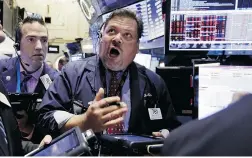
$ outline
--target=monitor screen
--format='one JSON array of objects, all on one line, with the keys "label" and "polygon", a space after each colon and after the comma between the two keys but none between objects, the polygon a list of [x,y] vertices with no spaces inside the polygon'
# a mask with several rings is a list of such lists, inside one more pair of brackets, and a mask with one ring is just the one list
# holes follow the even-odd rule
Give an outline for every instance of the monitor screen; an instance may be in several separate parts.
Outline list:
[{"label": "monitor screen", "polygon": [[192,107],[193,108],[192,104],[193,96],[193,89],[191,83],[191,77],[193,72],[193,68],[191,67],[179,66],[181,67],[173,66],[169,66],[165,67],[156,67],[156,73],[160,76],[161,76],[164,81],[165,82],[169,92],[173,106],[177,115],[189,115],[189,116],[193,115]]},{"label": "monitor screen", "polygon": [[148,40],[152,40],[162,36],[164,35],[164,22],[162,16],[162,0],[146,0],[147,4],[148,18],[149,33],[148,34]]},{"label": "monitor screen", "polygon": [[227,107],[234,101],[234,94],[237,92],[247,92],[252,93],[252,86],[251,82],[252,74],[252,66],[208,66],[206,67],[199,67],[199,76],[198,81],[199,79],[198,98],[198,118],[201,119],[205,118]]},{"label": "monitor screen", "polygon": [[[186,50],[184,51],[199,50],[197,51],[208,50],[222,51],[224,50],[228,53],[233,55],[237,51],[243,51],[252,50],[252,18],[251,14],[252,12],[252,5],[251,0],[191,0],[171,0],[170,10],[170,20],[169,43],[169,50],[175,51]],[[246,52],[250,53],[251,51]],[[212,52],[215,53],[219,52]]]},{"label": "monitor screen", "polygon": [[97,3],[102,13],[106,13],[116,9],[121,8],[134,3],[141,1],[142,0],[97,0]]},{"label": "monitor screen", "polygon": [[206,60],[196,59],[192,61],[193,63],[193,78],[192,82],[193,81],[194,97],[194,107],[197,108],[198,106],[198,95],[199,79],[199,67],[210,66],[218,66],[221,64],[217,61],[213,60]]},{"label": "monitor screen", "polygon": [[[162,18],[162,0],[145,0],[122,8],[127,9],[129,9],[135,12],[136,12],[137,16],[141,18],[143,22],[143,34],[141,39],[139,40],[142,42],[150,41],[151,40],[155,39],[164,35],[164,22]],[[111,13],[112,12],[108,13],[107,13],[102,16],[104,22],[106,20]]]},{"label": "monitor screen", "polygon": [[77,147],[79,144],[79,142],[76,133],[70,133],[70,134],[65,137],[65,138],[58,141],[53,144],[51,144],[43,150],[42,150],[34,155],[35,156],[58,156],[62,155],[61,156]]},{"label": "monitor screen", "polygon": [[[148,35],[149,29],[148,25],[147,8],[146,1],[143,1],[130,5],[126,7],[123,8],[128,9],[129,9],[135,12],[136,12],[136,13],[138,17],[142,18],[143,24],[143,34],[141,39],[139,40],[142,42],[147,41],[148,39]],[[108,18],[111,13],[112,12],[105,14],[102,16],[103,20],[104,21]]]}]

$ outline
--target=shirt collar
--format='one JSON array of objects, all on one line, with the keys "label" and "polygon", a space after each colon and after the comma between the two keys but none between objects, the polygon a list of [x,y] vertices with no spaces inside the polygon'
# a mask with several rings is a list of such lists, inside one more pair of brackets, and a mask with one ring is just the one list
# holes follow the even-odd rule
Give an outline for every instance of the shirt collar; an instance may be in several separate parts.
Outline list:
[{"label": "shirt collar", "polygon": [[[42,64],[42,66],[36,71],[30,74],[30,75],[36,79],[36,80],[40,80],[39,79],[41,75],[43,70],[44,64]],[[22,65],[21,64],[20,62],[20,70],[21,74],[22,72],[26,72],[25,71]]]}]

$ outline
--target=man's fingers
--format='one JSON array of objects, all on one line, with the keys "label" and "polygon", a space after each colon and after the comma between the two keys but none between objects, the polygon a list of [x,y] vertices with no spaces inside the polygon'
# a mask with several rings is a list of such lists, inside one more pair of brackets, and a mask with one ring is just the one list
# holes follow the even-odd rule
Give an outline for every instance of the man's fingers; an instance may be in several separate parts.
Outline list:
[{"label": "man's fingers", "polygon": [[102,88],[101,87],[95,97],[94,101],[100,101],[104,96],[104,89]]},{"label": "man's fingers", "polygon": [[50,143],[52,141],[52,137],[50,135],[46,135],[40,143],[39,146],[40,147]]},{"label": "man's fingers", "polygon": [[156,137],[163,137],[161,133],[162,132],[152,132],[152,135]]},{"label": "man's fingers", "polygon": [[105,98],[103,99],[98,102],[97,102],[99,107],[102,108],[108,106],[109,106],[109,104],[116,102],[120,102],[120,97],[116,96],[115,97],[111,97]]},{"label": "man's fingers", "polygon": [[127,108],[121,108],[119,109],[114,111],[107,114],[102,117],[102,120],[105,122],[116,119],[119,117],[121,117],[127,112]]},{"label": "man's fingers", "polygon": [[107,128],[108,128],[115,125],[120,123],[123,122],[124,118],[122,117],[117,117],[119,118],[115,119],[109,121],[104,124],[104,127]]},{"label": "man's fingers", "polygon": [[102,108],[101,111],[102,115],[105,115],[112,112],[121,108],[120,106],[112,105],[111,106]]}]

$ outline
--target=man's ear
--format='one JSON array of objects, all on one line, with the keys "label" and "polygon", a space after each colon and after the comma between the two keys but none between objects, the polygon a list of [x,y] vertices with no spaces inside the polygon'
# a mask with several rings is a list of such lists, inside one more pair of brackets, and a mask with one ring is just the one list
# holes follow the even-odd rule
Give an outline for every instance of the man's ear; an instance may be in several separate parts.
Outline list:
[{"label": "man's ear", "polygon": [[5,36],[4,32],[0,30],[0,43],[1,43],[5,40]]},{"label": "man's ear", "polygon": [[2,25],[0,23],[0,43],[2,43],[5,39],[5,34],[2,29]]}]

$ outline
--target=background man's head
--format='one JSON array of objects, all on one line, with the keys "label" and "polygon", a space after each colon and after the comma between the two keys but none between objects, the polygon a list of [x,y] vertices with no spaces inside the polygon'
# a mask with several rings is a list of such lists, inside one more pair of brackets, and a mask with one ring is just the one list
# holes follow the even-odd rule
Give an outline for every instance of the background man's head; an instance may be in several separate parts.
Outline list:
[{"label": "background man's head", "polygon": [[139,39],[141,38],[143,30],[143,23],[141,19],[137,18],[135,13],[129,10],[125,9],[121,9],[113,12],[104,23],[104,30],[101,30],[102,36],[100,42],[99,56],[102,61],[104,66],[109,69],[114,71],[118,71],[126,69],[130,63],[134,60],[135,56],[138,52],[139,48]]},{"label": "background man's head", "polygon": [[3,31],[2,25],[0,23],[0,43],[2,43],[5,39],[5,35]]},{"label": "background man's head", "polygon": [[26,18],[25,18],[19,27],[20,27],[20,33],[19,37],[21,58],[25,65],[29,65],[28,67],[29,71],[35,71],[40,68],[46,57],[46,55],[48,51],[48,31],[46,27],[42,17],[38,16],[30,16]]},{"label": "background man's head", "polygon": [[58,63],[58,70],[61,71],[63,66],[68,63],[68,59],[64,58],[61,58]]}]

